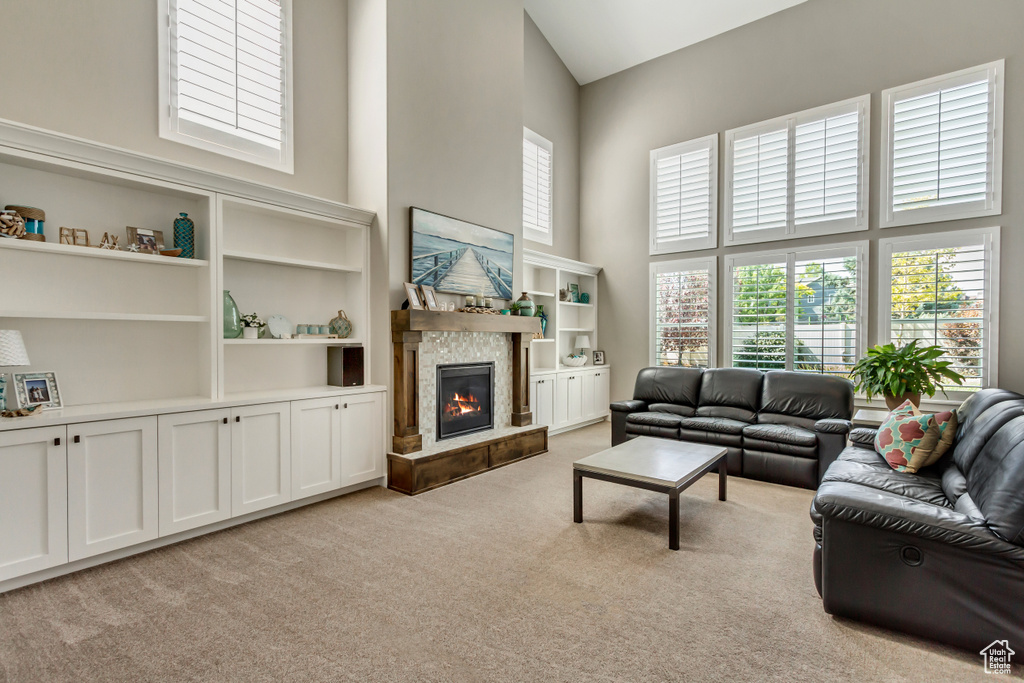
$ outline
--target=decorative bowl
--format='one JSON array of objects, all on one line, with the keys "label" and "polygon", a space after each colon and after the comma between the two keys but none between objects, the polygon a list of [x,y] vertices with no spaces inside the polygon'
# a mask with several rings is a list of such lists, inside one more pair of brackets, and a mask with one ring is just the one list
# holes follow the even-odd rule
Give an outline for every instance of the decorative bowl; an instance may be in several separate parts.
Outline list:
[{"label": "decorative bowl", "polygon": [[563,359],[563,364],[570,367],[580,367],[586,364],[586,356],[568,356]]}]

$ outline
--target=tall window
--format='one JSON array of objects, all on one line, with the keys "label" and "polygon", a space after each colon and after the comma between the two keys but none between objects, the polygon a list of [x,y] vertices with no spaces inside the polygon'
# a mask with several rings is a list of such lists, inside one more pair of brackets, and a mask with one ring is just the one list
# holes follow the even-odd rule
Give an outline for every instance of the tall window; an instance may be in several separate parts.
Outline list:
[{"label": "tall window", "polygon": [[293,171],[290,59],[290,0],[162,0],[167,24],[160,33],[160,136],[166,138],[287,172]]},{"label": "tall window", "polygon": [[716,299],[716,258],[712,258],[652,263],[650,268],[651,284],[650,306],[652,322],[650,364],[692,367],[713,367],[715,359]]},{"label": "tall window", "polygon": [[732,366],[756,368],[761,370],[784,369],[846,376],[856,361],[864,340],[865,244],[858,244],[836,248],[729,257],[728,261],[727,296],[729,314],[726,321],[730,343],[730,362]]},{"label": "tall window", "polygon": [[654,150],[650,154],[650,255],[717,247],[717,177],[718,135],[714,134],[703,138]]},{"label": "tall window", "polygon": [[992,385],[996,379],[996,360],[998,293],[999,229],[992,228],[880,240],[880,281],[883,285],[880,306],[880,340],[900,344],[916,339],[923,345],[939,345],[945,349],[944,359],[953,362],[953,368],[966,377],[963,387],[952,385],[944,387],[951,398]]},{"label": "tall window", "polygon": [[524,127],[523,152],[523,229],[524,239],[548,245],[553,244],[552,197],[552,170],[553,144],[548,140]]},{"label": "tall window", "polygon": [[977,216],[995,215],[1001,212],[1001,134],[1003,99],[1003,65],[1001,61],[884,91],[885,125],[882,226],[887,227]]},{"label": "tall window", "polygon": [[867,176],[869,95],[726,132],[726,155],[725,244],[735,244],[828,234],[867,229]]}]

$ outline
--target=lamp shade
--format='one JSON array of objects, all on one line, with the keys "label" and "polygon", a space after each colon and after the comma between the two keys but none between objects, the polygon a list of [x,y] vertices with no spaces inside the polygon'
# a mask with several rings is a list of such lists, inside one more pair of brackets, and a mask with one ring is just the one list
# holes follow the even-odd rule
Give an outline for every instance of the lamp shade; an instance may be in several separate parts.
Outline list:
[{"label": "lamp shade", "polygon": [[588,335],[578,335],[575,339],[574,347],[581,349],[590,349],[590,341]]},{"label": "lamp shade", "polygon": [[24,343],[21,333],[17,330],[0,330],[0,366],[26,366],[31,364]]}]

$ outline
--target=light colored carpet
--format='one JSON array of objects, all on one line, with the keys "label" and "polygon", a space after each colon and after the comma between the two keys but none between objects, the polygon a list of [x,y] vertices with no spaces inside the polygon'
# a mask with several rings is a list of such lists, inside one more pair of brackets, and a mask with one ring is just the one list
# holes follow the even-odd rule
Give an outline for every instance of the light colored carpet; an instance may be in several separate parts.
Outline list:
[{"label": "light colored carpet", "polygon": [[379,487],[0,596],[0,681],[509,681],[964,680],[984,677],[979,657],[825,615],[815,592],[811,572],[810,491],[732,478],[727,503],[717,501],[717,478],[708,477],[691,487],[681,499],[681,550],[667,549],[667,496],[592,480],[585,481],[584,525],[572,524],[571,462],[609,444],[608,423],[551,438],[551,452],[411,499]]}]

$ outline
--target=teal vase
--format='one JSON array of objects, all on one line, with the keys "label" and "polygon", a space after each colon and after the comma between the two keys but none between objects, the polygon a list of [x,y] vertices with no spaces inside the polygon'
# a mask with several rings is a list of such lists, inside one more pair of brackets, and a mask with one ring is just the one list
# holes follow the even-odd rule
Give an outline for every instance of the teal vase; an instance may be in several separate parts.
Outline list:
[{"label": "teal vase", "polygon": [[546,336],[546,330],[548,319],[548,317],[544,310],[544,304],[537,304],[535,316],[541,318],[541,330],[542,336]]},{"label": "teal vase", "polygon": [[523,292],[521,297],[515,302],[519,304],[519,315],[522,316],[533,317],[536,311],[535,304],[529,297],[527,293]]},{"label": "teal vase", "polygon": [[195,247],[194,222],[188,218],[187,213],[180,213],[178,218],[174,220],[173,228],[175,248],[181,248],[181,252],[180,257],[192,259],[195,255]]},{"label": "teal vase", "polygon": [[242,324],[240,311],[236,303],[228,290],[224,290],[223,295],[223,331],[225,339],[234,339],[242,336]]},{"label": "teal vase", "polygon": [[0,372],[0,411],[6,411],[6,400],[5,396],[6,386],[6,375]]}]

